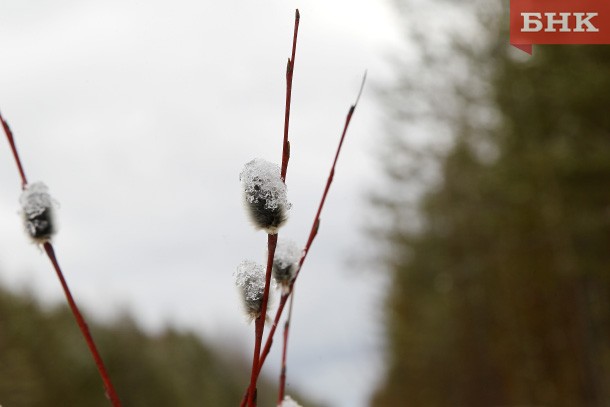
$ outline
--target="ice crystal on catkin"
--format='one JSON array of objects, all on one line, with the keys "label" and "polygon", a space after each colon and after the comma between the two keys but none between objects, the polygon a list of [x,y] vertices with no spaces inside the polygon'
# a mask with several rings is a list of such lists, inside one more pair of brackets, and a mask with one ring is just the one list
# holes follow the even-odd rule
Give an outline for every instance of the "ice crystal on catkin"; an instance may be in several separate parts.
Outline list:
[{"label": "ice crystal on catkin", "polygon": [[265,270],[262,266],[252,261],[243,260],[239,265],[235,273],[236,285],[240,289],[245,312],[250,319],[255,319],[259,317],[261,312],[265,283]]},{"label": "ice crystal on catkin", "polygon": [[43,182],[38,182],[27,185],[20,197],[20,202],[26,231],[33,240],[38,243],[43,243],[48,241],[55,232],[55,227],[53,210],[54,202],[48,191],[47,187]]},{"label": "ice crystal on catkin", "polygon": [[302,406],[292,399],[290,396],[286,395],[284,399],[280,405],[277,407],[302,407]]},{"label": "ice crystal on catkin", "polygon": [[245,203],[252,221],[257,228],[265,230],[268,234],[276,234],[278,230],[285,222],[287,218],[287,212],[291,206],[287,199],[287,193],[286,186],[281,179],[279,166],[262,159],[258,158],[247,163],[240,174],[240,180],[243,182]]},{"label": "ice crystal on catkin", "polygon": [[273,266],[272,270],[275,281],[282,289],[283,293],[287,293],[291,283],[295,277],[298,269],[298,265],[302,252],[300,248],[291,240],[280,240],[277,245],[274,257]]}]

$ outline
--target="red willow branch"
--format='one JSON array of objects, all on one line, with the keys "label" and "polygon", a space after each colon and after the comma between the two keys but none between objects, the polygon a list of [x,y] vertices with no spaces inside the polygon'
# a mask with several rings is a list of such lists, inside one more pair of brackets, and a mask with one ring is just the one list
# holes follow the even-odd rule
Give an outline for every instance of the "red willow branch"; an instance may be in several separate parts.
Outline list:
[{"label": "red willow branch", "polygon": [[0,113],[0,121],[4,130],[5,134],[7,138],[12,151],[12,153],[18,168],[22,183],[22,189],[26,189],[25,188],[27,184],[27,179],[25,175],[19,155],[17,151],[12,132],[9,127],[7,122],[3,118]]},{"label": "red willow branch", "polygon": [[[293,291],[294,285],[313,242],[318,232],[320,221],[320,216],[323,208],[331,185],[334,177],[335,168],[340,154],[347,131],[356,107],[361,96],[366,79],[366,72],[365,72],[358,95],[354,104],[350,107],[347,115],[342,133],[331,168],[323,194],[310,231],[309,237],[300,260],[296,275],[290,286],[288,294],[283,294],[280,300],[273,323],[271,327],[259,359],[257,375],[259,374],[265,362],[273,343],[273,338],[277,328],[289,296]],[[240,406],[243,407],[246,405],[246,397],[244,397]]]},{"label": "red willow branch", "polygon": [[[260,355],[258,364],[257,377],[260,372],[270,351],[273,342],[273,338],[277,328],[289,296],[293,292],[295,283],[301,271],[301,269],[318,231],[320,222],[320,216],[333,180],[336,166],[348,128],[362,93],[366,79],[366,72],[365,72],[358,95],[354,104],[350,106],[345,122],[341,137],[336,152],[326,185],[310,231],[309,237],[300,260],[296,275],[290,286],[288,293],[282,295],[271,327],[266,340],[265,345]],[[250,388],[239,407],[244,407],[246,404],[247,396],[251,393]]]},{"label": "red willow branch", "polygon": [[284,399],[285,393],[286,376],[287,364],[287,350],[290,325],[292,317],[292,313],[294,301],[294,288],[292,294],[290,297],[290,301],[288,315],[285,322],[284,327],[281,368],[280,377],[279,389],[278,394],[278,405],[280,405]]},{"label": "red willow branch", "polygon": [[266,276],[263,297],[261,307],[261,314],[255,319],[255,343],[251,376],[248,394],[248,406],[256,407],[256,397],[258,373],[260,370],[260,352],[264,330],[269,294],[273,260],[278,238],[278,234],[268,234],[268,254]]},{"label": "red willow branch", "polygon": [[[104,384],[106,396],[111,402],[114,407],[120,407],[121,403],[111,381],[102,359],[99,353],[94,340],[90,333],[86,322],[79,310],[68,286],[57,260],[53,247],[50,242],[44,242],[43,247],[54,268],[61,285],[70,308],[76,320],[77,324],[94,359],[96,366]],[[7,123],[0,114],[0,121],[10,145],[16,163],[19,171],[22,182],[22,189],[25,189],[28,184],[14,140],[13,135]]]},{"label": "red willow branch", "polygon": [[47,255],[51,261],[62,286],[64,292],[70,308],[84,337],[86,342],[93,357],[104,384],[106,391],[106,395],[110,400],[113,406],[122,406],[117,394],[113,387],[101,357],[97,349],[94,341],[91,335],[87,324],[80,312],[74,300],[57,260],[55,254],[53,247],[49,242],[45,242],[43,246]]},{"label": "red willow branch", "polygon": [[358,95],[354,104],[350,106],[345,122],[341,137],[336,152],[322,197],[311,228],[308,240],[303,251],[295,277],[290,286],[288,293],[282,296],[275,315],[274,322],[270,330],[264,347],[260,357],[259,366],[259,373],[268,355],[273,342],[273,338],[288,298],[292,292],[297,279],[300,273],[305,260],[318,231],[320,223],[320,216],[333,180],[336,166],[350,122],[363,90],[366,79],[366,72],[365,72]]},{"label": "red willow branch", "polygon": [[[345,135],[355,109],[360,99],[366,78],[365,72],[355,104],[351,106],[346,119],[345,124],[339,145],[324,192],[312,231],[307,245],[299,263],[297,271],[297,276],[300,271],[310,246],[318,232],[320,225],[320,214],[332,182],[335,171],[335,167],[337,163]],[[284,324],[284,332],[282,344],[282,366],[280,372],[280,383],[278,393],[278,406],[283,402],[286,388],[286,362],[288,347],[288,337],[290,333],[290,322],[292,319],[292,310],[294,303],[294,294],[290,295],[294,290],[294,280],[290,287],[290,291],[286,297],[290,296],[290,304],[288,308],[288,315]],[[275,330],[269,334],[269,347],[265,346],[265,349],[268,354],[272,342]],[[283,303],[281,309],[283,310],[286,300],[282,297]],[[276,318],[276,324],[279,322],[279,318]],[[281,311],[277,314],[281,316]]]},{"label": "red willow branch", "polygon": [[300,16],[298,8],[295,13],[295,18],[293,40],[291,58],[288,60],[286,74],[286,80],[287,84],[286,89],[285,115],[284,122],[284,133],[282,154],[281,177],[282,181],[285,181],[288,163],[290,156],[290,144],[288,138],[290,114],[291,102],[292,86],[294,69],[294,65],[296,54],[296,49]]},{"label": "red willow branch", "polygon": [[[253,359],[250,382],[247,393],[247,405],[250,407],[256,407],[256,385],[261,368],[260,361],[260,353],[263,337],[265,324],[273,262],[278,236],[269,234],[268,237],[268,255],[265,285],[261,309],[261,314],[255,321],[255,342]],[[284,127],[281,170],[280,175],[283,182],[285,183],[288,163],[290,155],[290,145],[288,137],[289,130],[290,112],[294,67],[294,63],[296,55],[296,48],[300,18],[299,10],[295,10],[295,17],[293,39],[291,56],[288,60],[286,74],[286,96],[284,122]],[[246,397],[241,404],[242,407],[245,405]]]}]

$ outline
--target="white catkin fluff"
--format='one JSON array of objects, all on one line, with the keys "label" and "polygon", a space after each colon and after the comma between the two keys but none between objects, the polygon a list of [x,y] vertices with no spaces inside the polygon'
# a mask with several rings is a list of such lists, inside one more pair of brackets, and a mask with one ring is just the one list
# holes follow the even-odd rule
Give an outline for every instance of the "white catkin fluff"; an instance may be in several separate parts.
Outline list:
[{"label": "white catkin fluff", "polygon": [[295,277],[298,269],[298,264],[302,254],[302,250],[292,240],[280,240],[277,245],[274,257],[273,268],[273,275],[276,282],[282,289],[283,293],[287,293],[290,284]]},{"label": "white catkin fluff", "polygon": [[292,399],[290,396],[286,395],[284,399],[280,405],[277,407],[302,407],[302,406]]},{"label": "white catkin fluff", "polygon": [[240,289],[245,312],[250,319],[255,319],[261,314],[262,301],[264,293],[265,279],[265,270],[262,266],[252,261],[243,260],[239,265],[235,273],[234,272],[236,286]]},{"label": "white catkin fluff", "polygon": [[25,228],[29,236],[37,243],[43,243],[49,240],[55,232],[55,225],[53,213],[54,211],[54,201],[48,192],[48,188],[43,182],[37,182],[28,185],[22,193],[20,197],[20,201]]},{"label": "white catkin fluff", "polygon": [[279,228],[283,225],[287,218],[286,211],[290,209],[291,205],[287,199],[287,191],[286,186],[281,179],[279,166],[262,159],[256,158],[245,165],[240,175],[240,179],[243,183],[244,195],[244,199],[251,218],[256,227],[263,229],[269,233],[275,234]]}]

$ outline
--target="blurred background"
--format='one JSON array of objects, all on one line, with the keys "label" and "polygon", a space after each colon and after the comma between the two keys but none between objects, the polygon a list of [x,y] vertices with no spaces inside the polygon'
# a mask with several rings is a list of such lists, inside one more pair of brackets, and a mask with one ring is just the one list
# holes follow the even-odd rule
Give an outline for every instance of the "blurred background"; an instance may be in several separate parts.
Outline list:
[{"label": "blurred background", "polygon": [[[290,51],[295,7],[302,15],[294,78],[288,192],[294,208],[279,236],[305,243],[349,105],[354,101],[364,69],[370,78],[350,128],[318,234],[297,285],[288,360],[288,393],[306,406],[610,406],[610,137],[610,49],[606,46],[537,46],[532,57],[509,47],[506,1],[395,0],[241,2],[87,1],[62,0],[51,3],[30,0],[0,3],[0,110],[13,129],[29,180],[45,182],[60,205],[56,251],[77,300],[94,324],[93,331],[125,406],[237,406],[246,386],[254,332],[242,313],[232,274],[242,259],[264,261],[266,236],[253,230],[242,208],[238,173],[254,156],[280,162],[286,61]],[[46,257],[24,235],[18,212],[19,178],[6,141],[0,145],[0,404],[7,406],[106,406],[101,384]],[[265,368],[259,405],[273,405],[279,368],[278,341]]]}]

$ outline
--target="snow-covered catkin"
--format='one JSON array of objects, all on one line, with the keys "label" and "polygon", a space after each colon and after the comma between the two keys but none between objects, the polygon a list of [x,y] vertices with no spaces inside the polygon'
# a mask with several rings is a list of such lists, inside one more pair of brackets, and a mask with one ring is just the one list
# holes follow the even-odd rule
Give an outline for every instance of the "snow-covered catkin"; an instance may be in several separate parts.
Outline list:
[{"label": "snow-covered catkin", "polygon": [[279,166],[262,159],[258,158],[247,163],[240,174],[240,180],[242,181],[244,190],[244,201],[252,221],[257,228],[265,230],[269,234],[277,234],[279,228],[284,224],[287,219],[287,212],[292,205],[287,201],[287,195],[286,186],[281,179]]},{"label": "snow-covered catkin", "polygon": [[284,399],[280,405],[277,407],[302,407],[302,406],[292,399],[290,396],[286,395]]},{"label": "snow-covered catkin", "polygon": [[36,182],[26,186],[20,197],[20,202],[22,209],[22,214],[26,231],[33,241],[41,244],[49,241],[56,230],[54,219],[54,201],[48,192],[47,186],[41,182]]},{"label": "snow-covered catkin", "polygon": [[264,293],[265,281],[265,270],[262,266],[252,261],[243,260],[239,265],[235,273],[236,285],[240,290],[245,313],[249,319],[253,320],[257,318],[261,315],[262,302]]},{"label": "snow-covered catkin", "polygon": [[274,257],[272,270],[275,281],[281,288],[284,294],[288,293],[290,284],[294,279],[296,275],[300,258],[302,253],[301,249],[291,240],[280,240],[277,245]]}]

